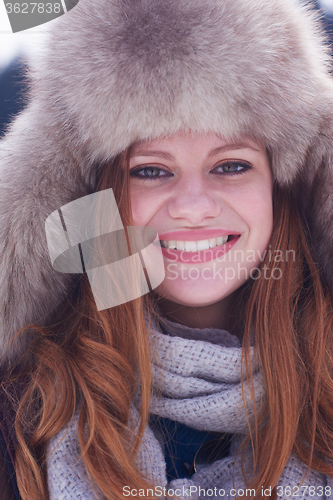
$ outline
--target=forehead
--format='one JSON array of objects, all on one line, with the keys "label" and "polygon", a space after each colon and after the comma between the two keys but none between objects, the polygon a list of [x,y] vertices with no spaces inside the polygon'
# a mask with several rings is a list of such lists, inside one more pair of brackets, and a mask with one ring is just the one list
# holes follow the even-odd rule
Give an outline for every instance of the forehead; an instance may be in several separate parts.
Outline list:
[{"label": "forehead", "polygon": [[157,138],[145,141],[140,141],[134,144],[131,149],[130,156],[153,156],[155,155],[171,159],[173,152],[178,153],[187,151],[193,153],[193,151],[198,151],[208,157],[213,156],[218,153],[241,149],[249,149],[258,152],[265,153],[265,148],[258,142],[247,137],[235,138],[231,140],[226,139],[213,133],[189,133],[181,132],[170,136]]}]

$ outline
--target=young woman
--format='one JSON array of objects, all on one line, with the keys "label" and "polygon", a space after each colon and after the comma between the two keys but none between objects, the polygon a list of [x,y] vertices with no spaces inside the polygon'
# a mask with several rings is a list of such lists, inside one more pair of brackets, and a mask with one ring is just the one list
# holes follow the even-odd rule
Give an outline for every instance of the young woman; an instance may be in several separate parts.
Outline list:
[{"label": "young woman", "polygon": [[[4,498],[28,500],[154,498],[331,498],[333,469],[332,223],[333,91],[328,50],[311,7],[294,0],[95,0],[83,0],[69,13],[51,24],[44,52],[31,64],[29,104],[14,122],[1,145],[1,346],[1,485]],[[163,281],[156,260],[144,260],[144,251],[133,267],[119,266],[117,278],[108,271],[118,260],[110,253],[121,247],[126,259],[134,256],[131,228],[159,234],[154,249],[163,259]],[[97,236],[112,234],[117,221],[116,237],[108,247],[100,237],[88,265],[86,257]],[[84,247],[80,223],[88,225],[91,210],[94,217],[88,246]],[[125,297],[136,293],[137,298],[110,305],[118,292]],[[144,283],[149,294],[132,291]],[[60,260],[55,260],[54,241],[59,245]],[[99,252],[109,261],[97,265]],[[95,299],[102,290],[104,308]]]}]

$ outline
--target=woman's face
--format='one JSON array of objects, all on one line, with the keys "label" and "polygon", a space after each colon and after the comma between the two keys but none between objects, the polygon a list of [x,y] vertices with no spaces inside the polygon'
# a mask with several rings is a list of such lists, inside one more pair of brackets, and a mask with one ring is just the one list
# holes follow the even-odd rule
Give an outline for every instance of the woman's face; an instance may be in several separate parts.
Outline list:
[{"label": "woman's face", "polygon": [[155,291],[161,296],[175,303],[190,306],[207,306],[218,302],[227,297],[255,274],[255,269],[259,267],[271,235],[273,222],[272,199],[272,173],[265,149],[256,142],[243,138],[230,143],[214,134],[190,134],[180,133],[173,136],[136,144],[132,149],[130,161],[130,190],[134,225],[149,226],[157,230],[160,238],[166,271],[165,280]]}]

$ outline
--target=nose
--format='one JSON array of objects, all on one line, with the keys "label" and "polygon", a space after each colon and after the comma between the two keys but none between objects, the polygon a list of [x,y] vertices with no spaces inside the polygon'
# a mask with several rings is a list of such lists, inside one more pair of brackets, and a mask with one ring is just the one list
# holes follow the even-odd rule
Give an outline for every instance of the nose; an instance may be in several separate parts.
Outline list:
[{"label": "nose", "polygon": [[168,212],[171,217],[175,219],[184,219],[193,225],[200,223],[207,218],[213,218],[218,216],[220,212],[220,206],[213,194],[202,180],[193,181],[193,178],[191,183],[179,183],[177,187],[175,185],[173,191],[168,203]]}]

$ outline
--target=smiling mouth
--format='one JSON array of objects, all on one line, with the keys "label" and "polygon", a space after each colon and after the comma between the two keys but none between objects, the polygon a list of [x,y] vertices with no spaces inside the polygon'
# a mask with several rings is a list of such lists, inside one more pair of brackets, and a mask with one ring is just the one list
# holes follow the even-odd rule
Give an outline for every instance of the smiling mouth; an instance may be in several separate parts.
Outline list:
[{"label": "smiling mouth", "polygon": [[193,241],[186,241],[164,240],[160,240],[161,247],[167,249],[177,250],[189,252],[195,252],[212,249],[216,247],[222,246],[233,239],[237,238],[241,235],[234,235],[217,236],[219,237],[201,240]]}]

